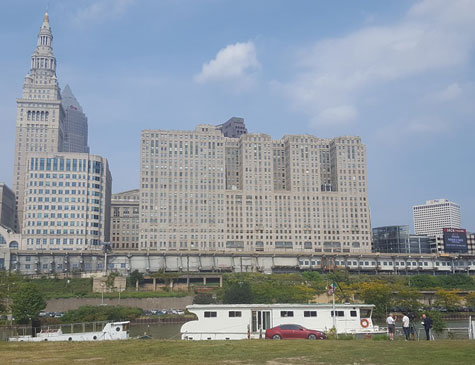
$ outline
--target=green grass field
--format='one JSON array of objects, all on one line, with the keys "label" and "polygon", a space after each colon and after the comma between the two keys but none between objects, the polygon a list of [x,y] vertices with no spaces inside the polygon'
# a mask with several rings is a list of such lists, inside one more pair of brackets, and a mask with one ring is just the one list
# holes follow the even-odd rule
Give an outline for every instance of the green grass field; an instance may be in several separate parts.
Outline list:
[{"label": "green grass field", "polygon": [[269,365],[292,364],[392,364],[470,364],[475,362],[475,341],[457,341],[453,340],[441,341],[421,342],[355,340],[351,341],[267,341],[263,340],[241,341],[195,341],[131,340],[129,341],[104,342],[46,343],[0,343],[0,363],[5,364],[28,363],[42,363],[55,364],[59,363],[108,364],[233,364],[265,364]]}]

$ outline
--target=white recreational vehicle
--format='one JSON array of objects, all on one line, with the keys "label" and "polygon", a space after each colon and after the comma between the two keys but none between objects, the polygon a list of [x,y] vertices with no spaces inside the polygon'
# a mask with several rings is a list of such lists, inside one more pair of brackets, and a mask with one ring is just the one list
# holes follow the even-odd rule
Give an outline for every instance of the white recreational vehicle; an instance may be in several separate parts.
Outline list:
[{"label": "white recreational vehicle", "polygon": [[118,340],[125,340],[129,338],[129,334],[128,330],[130,321],[126,321],[124,322],[118,322],[108,323],[103,327],[102,331],[93,332],[63,333],[61,329],[47,330],[42,330],[41,332],[37,333],[35,337],[31,336],[22,336],[10,337],[8,341],[21,342],[31,342],[54,341],[95,341]]},{"label": "white recreational vehicle", "polygon": [[210,304],[208,305],[194,305],[186,306],[189,312],[196,314],[197,320],[185,323],[181,328],[182,339],[191,340],[232,340],[254,338],[264,338],[265,330],[283,324],[297,324],[313,330],[327,331],[335,327],[338,334],[367,334],[382,333],[378,326],[374,326],[371,317],[374,305],[352,304],[335,304],[334,310],[332,304],[226,304],[222,305]]}]

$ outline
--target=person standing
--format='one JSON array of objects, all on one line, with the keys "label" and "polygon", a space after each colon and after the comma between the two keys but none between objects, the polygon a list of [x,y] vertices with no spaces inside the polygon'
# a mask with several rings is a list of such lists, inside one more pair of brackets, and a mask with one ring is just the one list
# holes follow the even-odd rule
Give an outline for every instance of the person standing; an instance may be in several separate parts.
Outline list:
[{"label": "person standing", "polygon": [[410,320],[406,312],[404,315],[402,319],[402,326],[405,337],[405,341],[407,341],[409,340],[410,328]]},{"label": "person standing", "polygon": [[422,324],[424,327],[426,334],[426,340],[430,340],[430,330],[432,327],[432,319],[428,316],[425,314],[423,314],[422,317],[423,321]]},{"label": "person standing", "polygon": [[392,313],[390,313],[386,320],[386,322],[388,326],[389,339],[392,341],[394,340],[395,328],[395,320]]}]

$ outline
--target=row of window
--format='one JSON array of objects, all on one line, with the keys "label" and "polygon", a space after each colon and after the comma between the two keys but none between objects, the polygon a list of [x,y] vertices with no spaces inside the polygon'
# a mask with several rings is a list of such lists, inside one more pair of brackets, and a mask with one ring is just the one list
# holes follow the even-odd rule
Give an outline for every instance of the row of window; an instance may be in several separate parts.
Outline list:
[{"label": "row of window", "polygon": [[[204,318],[217,318],[217,312],[215,311],[204,311]],[[236,317],[242,317],[242,311],[229,311],[227,316],[231,318]],[[294,317],[294,311],[280,311],[280,317]],[[345,317],[345,311],[331,311],[331,315],[333,318],[335,312],[335,317]],[[317,317],[317,311],[303,311],[305,317]],[[350,310],[350,317],[357,317],[357,310]]]}]

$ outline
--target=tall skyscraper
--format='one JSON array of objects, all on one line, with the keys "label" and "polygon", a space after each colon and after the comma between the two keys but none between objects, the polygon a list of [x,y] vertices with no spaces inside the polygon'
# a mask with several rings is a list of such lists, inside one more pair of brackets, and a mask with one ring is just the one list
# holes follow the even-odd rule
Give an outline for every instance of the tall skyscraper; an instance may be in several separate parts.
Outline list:
[{"label": "tall skyscraper", "polygon": [[271,251],[278,250],[308,252],[371,252],[370,218],[366,172],[366,150],[359,137],[318,138],[310,135],[287,135],[277,141],[265,134],[244,134],[237,138],[226,138],[218,128],[210,125],[198,125],[194,131],[143,130],[141,140],[140,230],[140,249],[166,250],[241,251]]},{"label": "tall skyscraper", "polygon": [[62,93],[62,105],[65,113],[64,124],[64,141],[63,152],[82,152],[89,153],[88,140],[88,121],[86,116],[83,111],[81,106],[73,94],[69,85],[66,85]]},{"label": "tall skyscraper", "polygon": [[38,35],[37,46],[32,56],[30,72],[26,75],[21,98],[17,99],[16,135],[13,182],[13,188],[16,199],[16,217],[15,230],[19,229],[22,225],[26,166],[27,154],[33,152],[55,152],[62,151],[63,145],[63,125],[64,113],[61,103],[60,89],[56,77],[56,60],[53,53],[52,43],[53,37],[50,26],[48,13],[46,13]]},{"label": "tall skyscraper", "polygon": [[427,200],[425,204],[413,206],[414,231],[418,235],[439,236],[443,234],[443,228],[461,228],[461,221],[460,206],[456,203],[452,202],[447,199]]}]

